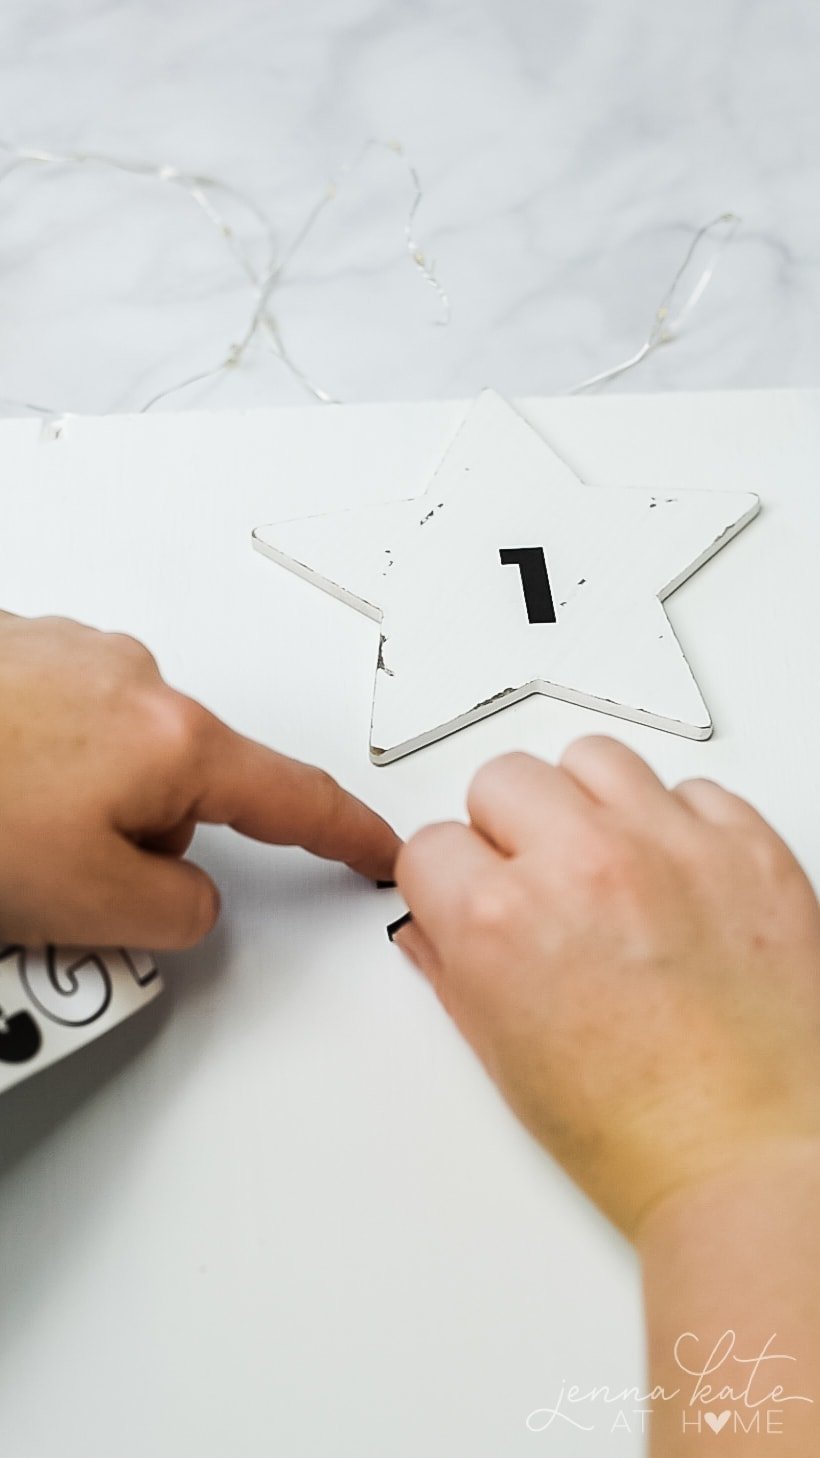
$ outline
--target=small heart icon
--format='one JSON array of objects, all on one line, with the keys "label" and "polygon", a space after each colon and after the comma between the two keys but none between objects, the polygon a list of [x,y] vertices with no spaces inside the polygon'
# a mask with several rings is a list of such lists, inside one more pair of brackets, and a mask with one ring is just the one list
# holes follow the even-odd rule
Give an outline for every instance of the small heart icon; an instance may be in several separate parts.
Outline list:
[{"label": "small heart icon", "polygon": [[705,1413],[704,1420],[712,1429],[715,1433],[719,1433],[728,1422],[731,1416],[730,1410],[724,1410],[721,1414]]}]

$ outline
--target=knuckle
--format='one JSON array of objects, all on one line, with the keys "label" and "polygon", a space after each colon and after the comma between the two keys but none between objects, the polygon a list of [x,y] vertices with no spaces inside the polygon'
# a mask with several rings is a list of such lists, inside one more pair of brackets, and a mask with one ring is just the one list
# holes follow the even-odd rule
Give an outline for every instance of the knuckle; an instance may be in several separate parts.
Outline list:
[{"label": "knuckle", "polygon": [[744,832],[744,841],[760,874],[768,881],[780,883],[791,878],[799,868],[795,859],[788,847],[780,838],[764,821],[758,825],[751,827]]},{"label": "knuckle", "polygon": [[699,839],[704,835],[710,822],[703,815],[703,807],[713,796],[717,786],[713,781],[703,777],[691,777],[670,786],[669,793],[671,800],[689,811],[694,811],[698,821],[697,831]]},{"label": "knuckle", "polygon": [[632,751],[619,741],[610,736],[595,734],[580,737],[566,747],[559,759],[560,766],[572,773],[577,773],[582,779],[585,772],[604,766],[623,766],[629,761],[634,761],[635,757]]},{"label": "knuckle", "polygon": [[702,809],[728,823],[732,820],[752,821],[756,814],[748,803],[728,790],[718,782],[706,776],[688,777],[675,785],[672,792],[678,798],[694,807],[696,811]]},{"label": "knuckle", "polygon": [[131,663],[150,665],[156,667],[156,661],[153,654],[142,641],[131,635],[123,632],[111,632],[106,634],[109,645],[120,656]]},{"label": "knuckle", "polygon": [[312,784],[312,804],[314,808],[313,837],[317,844],[322,844],[328,836],[332,837],[335,827],[343,816],[346,799],[345,793],[336,779],[329,772],[316,767]]},{"label": "knuckle", "polygon": [[141,699],[143,727],[154,750],[165,764],[188,764],[198,751],[202,741],[205,716],[202,706],[161,684]]},{"label": "knuckle", "polygon": [[705,776],[696,776],[686,778],[674,786],[675,793],[686,793],[691,790],[697,791],[704,788],[710,792],[721,789],[717,782],[710,778]]},{"label": "knuckle", "polygon": [[400,846],[396,863],[397,880],[408,869],[423,869],[432,855],[440,849],[442,842],[442,837],[451,833],[457,822],[440,822],[421,827]]},{"label": "knuckle", "polygon": [[634,881],[642,870],[643,856],[635,839],[619,828],[587,828],[576,843],[574,865],[577,876],[589,888],[600,893],[621,887]]},{"label": "knuckle", "polygon": [[617,742],[609,736],[594,734],[582,736],[571,742],[564,750],[560,758],[560,763],[566,763],[583,758],[598,757],[611,753],[613,749],[617,749]]},{"label": "knuckle", "polygon": [[463,916],[468,933],[476,940],[496,940],[506,938],[519,919],[524,909],[524,896],[522,890],[511,876],[495,874],[477,879],[466,894]]},{"label": "knuckle", "polygon": [[317,768],[315,782],[317,801],[322,819],[326,820],[331,818],[338,813],[344,797],[340,784],[329,772],[321,768]]},{"label": "knuckle", "polygon": [[522,751],[509,751],[486,762],[477,770],[471,781],[468,794],[483,795],[487,790],[491,792],[502,782],[506,784],[510,772],[539,763],[536,757]]}]

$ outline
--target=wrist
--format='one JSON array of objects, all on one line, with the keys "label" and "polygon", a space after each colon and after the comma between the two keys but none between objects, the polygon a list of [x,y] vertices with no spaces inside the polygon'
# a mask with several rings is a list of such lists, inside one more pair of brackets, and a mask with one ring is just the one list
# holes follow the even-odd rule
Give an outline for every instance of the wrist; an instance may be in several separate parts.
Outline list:
[{"label": "wrist", "polygon": [[746,1455],[777,1434],[781,1458],[799,1458],[816,1449],[820,1407],[818,1372],[820,1340],[820,1139],[792,1139],[767,1147],[666,1196],[645,1219],[635,1239],[643,1274],[651,1384],[676,1395],[654,1407],[653,1450],[667,1458],[696,1454],[720,1431],[724,1458]]},{"label": "wrist", "polygon": [[782,1224],[790,1210],[812,1207],[820,1213],[820,1134],[776,1139],[727,1157],[711,1170],[684,1181],[661,1197],[642,1217],[631,1237],[642,1261],[650,1258],[653,1252],[673,1242],[684,1256],[690,1245],[697,1246],[705,1229],[712,1231],[712,1241],[753,1224],[763,1227]]}]

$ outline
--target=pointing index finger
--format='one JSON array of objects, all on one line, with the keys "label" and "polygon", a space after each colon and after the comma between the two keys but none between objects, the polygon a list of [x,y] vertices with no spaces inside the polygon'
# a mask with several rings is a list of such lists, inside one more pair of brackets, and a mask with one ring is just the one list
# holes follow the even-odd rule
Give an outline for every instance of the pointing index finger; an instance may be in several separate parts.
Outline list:
[{"label": "pointing index finger", "polygon": [[271,844],[298,845],[323,858],[337,860],[373,879],[392,879],[395,859],[402,841],[384,819],[344,789],[326,771],[287,757],[232,730],[217,720],[213,720],[212,751],[205,756],[205,783],[197,802],[197,818],[202,821],[229,825],[241,834]]}]

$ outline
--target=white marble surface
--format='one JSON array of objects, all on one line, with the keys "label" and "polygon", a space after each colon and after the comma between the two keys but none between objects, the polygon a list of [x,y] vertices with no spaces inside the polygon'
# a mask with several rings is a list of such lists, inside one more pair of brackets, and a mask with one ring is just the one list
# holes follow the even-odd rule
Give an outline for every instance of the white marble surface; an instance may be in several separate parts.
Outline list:
[{"label": "white marble surface", "polygon": [[[695,226],[730,208],[745,220],[684,335],[616,386],[627,391],[818,384],[820,109],[816,103],[820,10],[809,0],[576,0],[304,0],[298,5],[251,0],[6,0],[0,20],[0,135],[17,145],[97,150],[211,172],[251,193],[270,214],[285,245],[332,175],[372,137],[401,139],[425,186],[416,228],[453,301],[450,326],[435,327],[436,301],[409,263],[402,234],[411,190],[406,173],[387,152],[374,152],[347,182],[276,293],[277,313],[293,356],[330,393],[345,400],[469,396],[487,383],[512,396],[560,391],[636,349]],[[252,295],[224,245],[187,198],[167,186],[105,171],[26,167],[0,181],[0,393],[79,413],[138,409],[154,391],[218,361],[247,324]],[[259,351],[230,376],[180,395],[160,408],[272,404],[309,399],[277,361]]]}]

